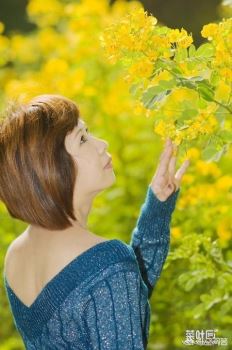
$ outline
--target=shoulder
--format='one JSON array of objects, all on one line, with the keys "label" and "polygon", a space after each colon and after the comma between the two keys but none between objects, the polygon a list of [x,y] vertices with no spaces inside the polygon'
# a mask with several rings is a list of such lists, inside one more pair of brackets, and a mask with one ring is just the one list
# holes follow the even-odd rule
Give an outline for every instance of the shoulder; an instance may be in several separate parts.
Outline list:
[{"label": "shoulder", "polygon": [[136,276],[140,278],[138,263],[132,247],[129,245],[118,239],[113,239],[115,240],[108,241],[95,247],[93,252],[94,254],[94,260],[84,255],[85,261],[84,265],[88,264],[88,269],[94,276],[86,291],[90,291],[95,289],[103,284],[107,283],[113,280],[117,284],[124,279],[129,276],[133,278]]},{"label": "shoulder", "polygon": [[22,251],[23,245],[23,241],[24,237],[22,233],[20,236],[19,236],[11,242],[7,249],[4,259],[4,274],[7,275],[8,275],[9,271],[12,270],[12,269],[15,264],[17,264],[18,257],[19,257]]}]

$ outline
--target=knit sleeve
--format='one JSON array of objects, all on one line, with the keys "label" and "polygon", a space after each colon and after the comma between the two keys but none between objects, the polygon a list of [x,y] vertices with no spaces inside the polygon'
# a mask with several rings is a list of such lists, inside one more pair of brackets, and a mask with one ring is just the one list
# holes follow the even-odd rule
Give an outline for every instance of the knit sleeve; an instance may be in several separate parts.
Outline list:
[{"label": "knit sleeve", "polygon": [[160,201],[152,190],[151,186],[149,184],[145,200],[141,208],[139,216],[137,220],[136,225],[132,232],[131,239],[129,244],[133,249],[137,259],[141,275],[148,289],[148,298],[150,298],[152,294],[155,285],[160,276],[164,264],[169,250],[170,240],[170,227],[171,217],[175,207],[176,202],[180,189],[170,195],[166,201]]},{"label": "knit sleeve", "polygon": [[85,332],[84,333],[88,348],[102,350],[131,350],[133,349],[142,350],[146,349],[150,319],[150,306],[147,299],[147,295],[143,298],[140,293],[141,285],[141,277],[138,272],[125,270],[121,270],[113,274],[109,277],[103,279],[90,291],[90,298],[87,305],[84,310],[83,315],[83,319]]}]

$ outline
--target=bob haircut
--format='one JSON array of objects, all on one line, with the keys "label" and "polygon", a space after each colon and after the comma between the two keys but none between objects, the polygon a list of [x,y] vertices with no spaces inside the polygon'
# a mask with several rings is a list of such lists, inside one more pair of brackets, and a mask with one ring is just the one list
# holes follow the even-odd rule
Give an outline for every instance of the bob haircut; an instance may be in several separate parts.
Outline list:
[{"label": "bob haircut", "polygon": [[0,200],[4,202],[9,213],[12,217],[50,230],[61,230],[73,225],[69,219],[77,220],[73,210],[73,195],[75,182],[77,174],[77,166],[71,155],[66,151],[64,140],[67,133],[71,132],[78,123],[80,116],[79,109],[75,103],[62,95],[52,94],[45,94],[34,97],[29,103],[23,104],[15,103],[6,110],[6,115],[1,122],[0,127]]}]

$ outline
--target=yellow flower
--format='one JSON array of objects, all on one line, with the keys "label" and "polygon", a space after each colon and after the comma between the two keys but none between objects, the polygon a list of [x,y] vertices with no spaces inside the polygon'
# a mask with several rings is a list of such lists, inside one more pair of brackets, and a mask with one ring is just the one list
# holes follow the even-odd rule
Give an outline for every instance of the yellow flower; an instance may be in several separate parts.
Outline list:
[{"label": "yellow flower", "polygon": [[28,16],[40,26],[42,27],[44,26],[57,24],[57,23],[61,17],[62,17],[64,12],[64,8],[61,2],[57,0],[47,0],[43,2],[39,0],[30,0],[27,6],[27,10]]},{"label": "yellow flower", "polygon": [[197,75],[198,73],[198,71],[196,67],[194,69],[190,68],[187,62],[179,62],[179,65],[182,71],[184,76],[189,78]]},{"label": "yellow flower", "polygon": [[172,74],[165,70],[163,70],[152,78],[151,83],[153,85],[158,85],[161,80],[163,80],[168,81],[172,79]]},{"label": "yellow flower", "polygon": [[194,147],[190,148],[187,150],[187,157],[191,158],[192,159],[199,159],[200,155],[200,153],[199,149],[198,149]]},{"label": "yellow flower", "polygon": [[202,37],[207,38],[209,39],[207,40],[211,40],[217,35],[218,31],[218,25],[214,23],[209,23],[211,24],[204,25],[202,31],[201,29],[201,33]]},{"label": "yellow flower", "polygon": [[227,102],[230,96],[231,92],[231,86],[230,86],[227,84],[221,79],[218,83],[216,88],[215,95],[215,99],[219,101],[222,101]]},{"label": "yellow flower", "polygon": [[176,226],[177,227],[172,227],[171,230],[171,237],[175,237],[173,238],[178,239],[181,237],[181,228]]},{"label": "yellow flower", "polygon": [[178,43],[178,47],[179,46],[183,48],[186,48],[190,46],[193,41],[191,34],[190,36],[185,29],[181,28],[181,32],[179,29],[171,29],[168,34],[168,39],[170,43]]},{"label": "yellow flower", "polygon": [[128,71],[129,71],[129,74],[133,76],[134,75],[137,77],[148,77],[152,74],[153,68],[153,64],[149,59],[145,58],[137,62],[136,62],[131,66],[130,67]]},{"label": "yellow flower", "polygon": [[221,76],[230,82],[232,81],[232,69],[228,67],[224,67],[220,69],[219,72],[220,76]]},{"label": "yellow flower", "polygon": [[57,42],[59,42],[60,44],[61,38],[57,32],[52,28],[42,28],[38,33],[38,46],[41,51],[42,54],[48,54],[52,51],[50,50],[56,50],[57,46]]},{"label": "yellow flower", "polygon": [[175,126],[172,121],[169,121],[168,123],[163,120],[159,120],[161,121],[156,122],[154,128],[154,132],[163,137],[163,139],[167,139],[165,138],[169,137],[177,144],[179,144],[175,141],[176,135],[177,137],[176,132]]},{"label": "yellow flower", "polygon": [[219,207],[217,209],[218,212],[222,214],[224,214],[228,212],[229,211],[229,207],[226,205],[219,205]]},{"label": "yellow flower", "polygon": [[86,96],[93,96],[97,95],[97,90],[92,86],[85,86],[83,90],[83,94]]},{"label": "yellow flower", "polygon": [[62,74],[66,72],[67,72],[68,68],[69,67],[67,62],[65,60],[58,58],[50,58],[45,64],[43,70],[44,68],[44,73],[50,75]]},{"label": "yellow flower", "polygon": [[20,34],[16,34],[12,36],[10,45],[11,47],[11,56],[12,60],[18,61],[18,62],[26,64],[27,63],[32,63],[37,61],[38,59],[37,43],[36,42],[32,37],[24,37],[24,36]]},{"label": "yellow flower", "polygon": [[215,184],[218,190],[221,190],[226,192],[230,190],[231,187],[232,189],[232,176],[228,175],[224,175],[222,176],[217,180],[216,184]]},{"label": "yellow flower", "polygon": [[196,169],[201,175],[206,176],[210,175],[216,178],[217,177],[221,175],[221,171],[215,163],[208,163],[202,160],[198,160],[195,165],[196,167]]},{"label": "yellow flower", "polygon": [[[193,175],[186,173],[185,173],[183,177],[182,182],[184,184],[192,184],[194,182],[195,178]],[[189,160],[189,157],[188,158]]]},{"label": "yellow flower", "polygon": [[222,220],[221,220],[217,226],[217,233],[221,241],[227,241],[231,239],[232,233],[231,226],[232,228],[232,223],[231,218],[227,217]]},{"label": "yellow flower", "polygon": [[171,29],[169,33],[168,34],[169,41],[172,43],[177,42],[179,38],[180,34],[180,33],[179,29]]},{"label": "yellow flower", "polygon": [[185,36],[187,37],[182,37],[184,38],[180,39],[178,43],[179,47],[183,48],[187,48],[188,47],[193,43],[193,39],[192,36]]},{"label": "yellow flower", "polygon": [[121,18],[121,17],[129,12],[135,11],[138,9],[143,8],[142,4],[138,1],[133,1],[127,2],[123,0],[118,0],[112,3],[112,11],[115,17],[117,18]]}]

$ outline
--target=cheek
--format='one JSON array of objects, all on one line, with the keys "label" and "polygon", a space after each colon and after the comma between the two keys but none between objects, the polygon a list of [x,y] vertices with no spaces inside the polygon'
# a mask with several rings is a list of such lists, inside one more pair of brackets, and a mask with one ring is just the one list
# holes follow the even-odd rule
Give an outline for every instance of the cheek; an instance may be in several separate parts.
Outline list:
[{"label": "cheek", "polygon": [[93,157],[89,159],[85,158],[78,157],[78,159],[76,159],[78,170],[79,176],[84,177],[86,177],[90,178],[95,177],[102,173],[104,170],[102,165],[98,159],[94,158]]}]

